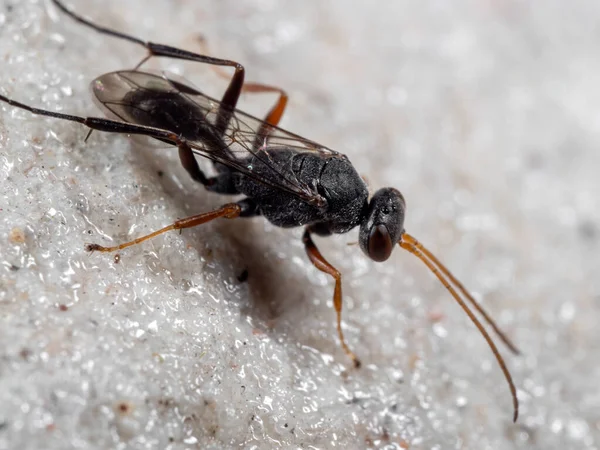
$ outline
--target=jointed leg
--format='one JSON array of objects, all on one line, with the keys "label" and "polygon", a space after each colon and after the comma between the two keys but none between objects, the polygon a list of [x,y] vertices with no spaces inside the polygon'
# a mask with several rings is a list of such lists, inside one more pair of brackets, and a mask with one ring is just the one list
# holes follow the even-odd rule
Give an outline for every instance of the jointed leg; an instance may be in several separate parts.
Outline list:
[{"label": "jointed leg", "polygon": [[277,102],[270,110],[264,120],[267,123],[272,126],[277,126],[279,123],[284,113],[287,103],[289,97],[283,89],[273,86],[257,83],[244,83],[242,90],[243,92],[254,93],[278,93],[279,95]]},{"label": "jointed leg", "polygon": [[[249,82],[242,85],[242,93],[278,93],[278,98],[275,104],[269,111],[263,120],[264,122],[257,131],[256,138],[253,144],[253,149],[259,149],[262,145],[264,141],[269,135],[273,127],[277,127],[285,111],[289,97],[283,89],[274,86],[258,83]],[[218,66],[213,66],[216,73],[222,78],[230,79],[229,75]]]},{"label": "jointed leg", "polygon": [[148,126],[133,124],[109,119],[94,117],[85,117],[66,114],[50,111],[30,106],[14,100],[0,94],[0,101],[4,102],[10,105],[30,112],[34,114],[75,122],[82,124],[93,130],[118,133],[144,135],[155,138],[174,145],[179,146],[185,141],[176,134],[170,131]]},{"label": "jointed leg", "polygon": [[221,217],[231,219],[239,217],[242,212],[242,207],[235,203],[229,203],[216,210],[192,216],[182,219],[176,221],[170,225],[136,239],[116,246],[108,247],[104,247],[97,244],[88,244],[85,248],[89,251],[112,252],[119,250],[138,244],[168,231],[173,230],[189,228],[200,225]]},{"label": "jointed leg", "polygon": [[183,166],[192,178],[193,179],[201,183],[205,186],[208,186],[214,183],[214,179],[210,178],[207,178],[200,168],[192,150],[186,143],[183,143],[178,146],[180,160]]},{"label": "jointed leg", "polygon": [[226,91],[222,98],[220,107],[217,115],[218,119],[215,125],[220,132],[224,133],[228,126],[232,115],[233,110],[237,104],[244,81],[245,68],[242,65],[234,61],[216,58],[198,54],[162,44],[158,44],[144,41],[135,37],[95,24],[79,16],[67,8],[58,0],[52,0],[54,4],[66,14],[78,22],[83,24],[103,34],[126,40],[135,44],[142,46],[148,50],[148,56],[139,63],[136,69],[153,56],[161,56],[209,64],[219,66],[227,66],[235,68],[234,74]]},{"label": "jointed leg", "polygon": [[280,88],[257,83],[250,83],[244,84],[245,69],[242,65],[234,61],[207,56],[165,45],[151,42],[146,42],[133,36],[104,27],[87,20],[66,8],[59,0],[52,0],[54,4],[66,14],[78,22],[91,28],[103,34],[126,40],[132,43],[142,46],[148,50],[148,55],[134,68],[137,69],[150,58],[154,56],[160,56],[197,62],[214,65],[220,75],[227,76],[217,69],[224,66],[233,67],[235,71],[222,98],[217,117],[216,127],[222,135],[227,129],[241,92],[261,93],[272,92],[279,94],[278,100],[268,113],[264,120],[265,122],[258,131],[254,148],[260,148],[261,142],[270,134],[270,127],[277,126],[283,115],[288,99],[287,93]]},{"label": "jointed leg", "polygon": [[[279,94],[277,102],[269,111],[264,120],[267,124],[277,127],[283,115],[289,98],[286,92],[281,88],[260,83],[248,82],[243,84],[242,89],[242,93],[275,93]],[[219,66],[213,65],[213,69],[219,77],[226,79],[230,79],[230,75]],[[209,53],[205,38],[201,36],[201,51],[205,54]]]},{"label": "jointed leg", "polygon": [[278,125],[285,111],[288,100],[288,94],[282,89],[277,87],[256,83],[245,83],[243,86],[243,92],[256,93],[277,93],[279,94],[277,102],[269,111],[259,129],[257,133],[253,147],[254,149],[258,149],[263,145],[263,141],[267,139],[272,129]]},{"label": "jointed leg", "polygon": [[37,115],[41,115],[79,123],[86,126],[92,130],[97,130],[107,132],[144,135],[155,138],[178,147],[181,161],[184,167],[192,177],[194,179],[202,183],[211,191],[227,194],[234,194],[238,193],[226,174],[221,174],[216,177],[208,178],[201,171],[191,149],[187,144],[185,140],[181,138],[175,133],[157,128],[101,118],[70,115],[46,110],[30,106],[1,95],[0,96],[0,102],[5,102],[12,106],[23,109]]},{"label": "jointed leg", "polygon": [[303,241],[308,257],[316,268],[325,273],[332,276],[335,280],[335,284],[333,300],[334,306],[337,316],[337,329],[341,344],[345,352],[353,361],[355,367],[359,367],[361,363],[357,357],[349,348],[345,341],[341,326],[342,296],[341,273],[334,267],[323,257],[311,238],[310,232],[310,228],[307,228],[303,236]]},{"label": "jointed leg", "polygon": [[240,193],[235,184],[231,171],[227,168],[218,172],[217,176],[207,177],[200,168],[195,156],[192,150],[186,142],[182,142],[178,145],[180,162],[194,180],[203,184],[208,191],[214,192],[222,194],[235,195]]}]

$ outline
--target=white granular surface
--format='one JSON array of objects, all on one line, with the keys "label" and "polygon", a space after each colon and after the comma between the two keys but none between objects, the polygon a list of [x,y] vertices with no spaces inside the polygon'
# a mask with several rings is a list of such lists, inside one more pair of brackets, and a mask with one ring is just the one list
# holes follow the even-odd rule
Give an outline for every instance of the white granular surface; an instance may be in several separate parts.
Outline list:
[{"label": "white granular surface", "polygon": [[[116,264],[113,255],[85,253],[83,244],[121,242],[163,226],[180,217],[210,210],[230,199],[207,192],[188,177],[173,149],[139,145],[122,136],[94,132],[85,144],[86,128],[0,105],[0,449],[140,448],[467,449],[600,449],[600,242],[600,81],[600,3],[587,0],[507,1],[288,2],[272,0],[130,0],[126,2],[72,0],[71,7],[100,23],[155,41],[202,52],[201,36],[212,54],[245,63],[250,80],[283,86],[292,97],[282,126],[347,154],[372,187],[396,186],[408,200],[406,229],[431,248],[476,295],[524,352],[519,358],[501,348],[518,388],[522,416],[515,426],[507,386],[484,340],[438,282],[416,258],[398,249],[384,265],[368,261],[355,244],[358,232],[316,241],[324,255],[344,274],[344,328],[349,344],[363,360],[363,368],[355,371],[338,344],[331,301],[333,281],[310,266],[301,243],[302,229],[281,230],[258,219],[215,222],[180,234],[174,232],[122,252]],[[145,54],[141,48],[92,32],[59,12],[48,0],[0,0],[0,93],[34,106],[76,114],[99,115],[87,92],[90,81],[104,72],[133,67]],[[207,67],[163,59],[146,66],[178,72],[215,97],[223,93],[224,83]],[[240,105],[254,114],[264,114],[273,98],[245,96]],[[248,281],[237,279],[247,269]]]}]

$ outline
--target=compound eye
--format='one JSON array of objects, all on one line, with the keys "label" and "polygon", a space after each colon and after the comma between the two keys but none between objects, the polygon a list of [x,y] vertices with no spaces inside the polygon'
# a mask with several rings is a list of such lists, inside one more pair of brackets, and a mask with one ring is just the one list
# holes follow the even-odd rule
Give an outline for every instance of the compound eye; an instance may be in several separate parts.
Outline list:
[{"label": "compound eye", "polygon": [[368,256],[373,260],[379,262],[387,260],[391,254],[394,245],[386,226],[380,224],[372,227],[369,234],[368,245]]}]

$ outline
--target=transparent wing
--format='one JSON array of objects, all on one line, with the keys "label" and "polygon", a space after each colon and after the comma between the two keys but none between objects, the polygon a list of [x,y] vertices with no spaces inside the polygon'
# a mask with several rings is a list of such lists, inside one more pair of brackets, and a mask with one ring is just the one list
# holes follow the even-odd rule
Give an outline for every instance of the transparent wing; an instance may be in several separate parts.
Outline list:
[{"label": "transparent wing", "polygon": [[[134,71],[120,71],[103,75],[92,82],[92,92],[97,104],[110,117],[115,117],[127,122],[156,127],[174,132],[184,137],[195,153],[220,163],[263,184],[292,193],[307,203],[321,207],[326,205],[326,200],[317,191],[316,184],[307,184],[297,179],[291,169],[291,155],[301,152],[317,152],[324,158],[340,157],[344,156],[317,143],[268,124],[262,120],[241,111],[227,109],[218,101],[204,94],[185,81],[178,79],[173,75]],[[229,122],[222,133],[218,128],[218,118],[230,115]],[[277,151],[285,151],[290,155],[289,159],[272,157]],[[159,100],[161,107],[156,107]]]},{"label": "transparent wing", "polygon": [[[133,106],[127,98],[132,92],[141,88],[134,83],[144,81],[141,77],[131,77],[121,76],[121,72],[113,72],[102,75],[91,82],[90,89],[94,102],[103,113],[109,118],[115,120],[120,120],[131,123],[140,123],[140,120],[133,117],[132,110]],[[166,143],[159,140],[142,135],[130,135],[129,138],[144,148],[162,148],[171,147],[173,143]],[[143,88],[152,89],[152,82],[154,78],[161,78],[163,73],[150,70],[151,77],[145,81],[147,85]],[[177,75],[173,74],[168,74],[173,78],[177,79]],[[190,83],[182,79],[181,82]]]}]

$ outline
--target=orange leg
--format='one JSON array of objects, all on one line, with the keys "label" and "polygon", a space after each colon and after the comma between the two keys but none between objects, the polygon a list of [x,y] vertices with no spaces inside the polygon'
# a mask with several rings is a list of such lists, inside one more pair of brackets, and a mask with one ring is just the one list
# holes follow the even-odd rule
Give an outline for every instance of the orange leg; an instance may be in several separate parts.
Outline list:
[{"label": "orange leg", "polygon": [[[276,93],[279,95],[276,103],[270,110],[263,121],[272,126],[277,126],[279,123],[285,111],[289,97],[286,92],[282,89],[274,86],[257,83],[245,82],[241,88],[241,92],[248,93]],[[229,80],[232,76],[223,69],[223,68],[217,65],[210,66],[220,78]],[[209,54],[208,46],[205,37],[201,36],[199,37],[202,54]],[[260,130],[264,132],[266,130]]]},{"label": "orange leg", "polygon": [[278,93],[279,95],[277,102],[269,111],[257,132],[253,147],[256,149],[261,147],[261,145],[269,136],[272,129],[278,125],[284,113],[288,100],[288,95],[283,89],[258,83],[245,83],[242,88],[242,92],[257,93]]},{"label": "orange leg", "polygon": [[[269,111],[263,120],[265,122],[257,132],[257,136],[268,137],[271,128],[277,126],[282,118],[289,99],[289,97],[283,89],[273,86],[259,83],[247,82],[242,86],[241,93],[277,93],[278,97],[277,101],[273,107]],[[227,78],[231,78],[220,66],[211,66],[220,77]]]},{"label": "orange leg", "polygon": [[337,315],[337,329],[340,341],[343,348],[347,355],[352,359],[354,366],[358,368],[361,364],[359,359],[350,349],[346,343],[341,326],[342,296],[341,273],[334,267],[323,257],[311,238],[309,229],[306,229],[303,237],[303,241],[309,259],[316,268],[325,273],[332,276],[335,280],[335,284],[333,300],[334,307]]},{"label": "orange leg", "polygon": [[264,120],[267,123],[272,126],[277,126],[279,123],[285,111],[289,97],[283,89],[268,85],[257,83],[245,83],[242,88],[242,92],[253,93],[278,93],[278,99],[275,105],[269,111]]},{"label": "orange leg", "polygon": [[232,219],[240,216],[242,208],[237,204],[229,203],[216,210],[192,216],[178,220],[170,225],[141,237],[119,245],[110,247],[104,247],[97,244],[87,244],[85,248],[89,251],[111,252],[119,250],[138,244],[168,231],[173,230],[189,228],[200,225],[221,217]]}]

